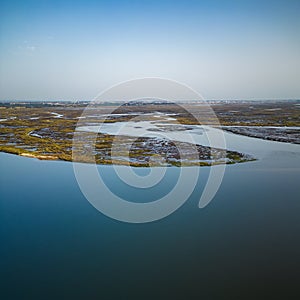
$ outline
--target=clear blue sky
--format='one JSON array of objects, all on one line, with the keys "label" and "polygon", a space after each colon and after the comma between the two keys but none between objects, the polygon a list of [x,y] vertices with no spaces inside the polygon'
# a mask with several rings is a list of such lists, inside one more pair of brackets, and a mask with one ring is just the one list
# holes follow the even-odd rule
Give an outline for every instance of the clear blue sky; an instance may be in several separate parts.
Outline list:
[{"label": "clear blue sky", "polygon": [[0,99],[91,99],[103,89],[124,80],[142,77],[160,77],[174,79],[189,85],[201,93],[207,99],[220,99],[300,98],[300,1],[225,1],[208,0],[204,1],[100,1],[88,1],[0,0]]}]

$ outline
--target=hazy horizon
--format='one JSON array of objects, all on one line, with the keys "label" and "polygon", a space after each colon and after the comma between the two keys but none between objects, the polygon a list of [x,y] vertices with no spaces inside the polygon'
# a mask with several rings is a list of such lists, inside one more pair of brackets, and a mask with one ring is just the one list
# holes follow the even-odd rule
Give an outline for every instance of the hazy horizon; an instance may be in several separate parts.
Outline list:
[{"label": "hazy horizon", "polygon": [[[193,101],[197,102],[198,101],[209,101],[207,102],[214,101],[222,101],[237,102],[241,101],[242,102],[282,102],[289,101],[293,102],[296,101],[300,101],[300,97],[299,99],[296,98],[292,99],[284,98],[286,99],[281,98],[283,99],[214,99],[192,100],[175,100],[175,102]],[[94,100],[92,99],[77,99],[73,100],[69,99],[31,99],[33,100],[27,99],[10,99],[12,100],[4,99],[0,99],[0,102],[9,102],[7,103],[14,102],[75,102],[73,103],[80,102],[91,102]],[[113,100],[108,100],[100,101],[100,103],[123,102],[128,102],[127,100],[117,99]],[[157,99],[153,99],[153,101],[157,101]],[[143,99],[139,100],[143,102]],[[129,100],[132,101],[137,101],[135,100]]]}]

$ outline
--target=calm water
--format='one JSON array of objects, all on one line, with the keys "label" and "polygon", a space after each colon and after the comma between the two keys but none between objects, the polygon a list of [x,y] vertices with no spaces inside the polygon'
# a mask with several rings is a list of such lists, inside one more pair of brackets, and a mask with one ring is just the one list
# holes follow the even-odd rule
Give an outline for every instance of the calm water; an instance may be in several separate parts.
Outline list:
[{"label": "calm water", "polygon": [[[242,137],[240,147],[259,157],[258,161],[227,167],[223,183],[213,201],[205,209],[198,209],[198,202],[209,168],[202,168],[198,186],[188,201],[177,211],[165,219],[152,223],[135,225],[118,222],[106,217],[92,207],[81,193],[75,179],[71,163],[42,161],[0,153],[0,227],[1,299],[291,299],[295,299],[300,276],[300,186],[299,182],[300,168],[299,146],[268,142]],[[147,193],[130,188],[118,182],[111,166],[100,166],[100,170],[108,184],[118,190],[118,194],[129,196],[132,201],[148,201],[153,196],[158,197],[167,192],[175,184],[179,168],[169,168],[162,184]]]},{"label": "calm water", "polygon": [[[121,135],[137,137],[166,137],[171,140],[185,142],[189,142],[206,146],[212,146],[220,148],[224,148],[222,143],[217,141],[220,137],[221,132],[226,142],[226,146],[225,149],[237,151],[244,153],[250,154],[257,158],[264,158],[268,157],[276,151],[300,153],[300,146],[295,144],[290,144],[259,139],[249,137],[235,134],[212,127],[204,125],[190,125],[176,124],[176,126],[183,128],[188,128],[191,130],[179,131],[171,131],[167,130],[163,132],[156,131],[159,125],[163,125],[166,126],[166,123],[155,122],[151,121],[142,121],[138,122],[130,121],[125,122],[105,123],[99,125],[80,126],[78,130],[90,132],[99,132],[112,135]],[[208,139],[208,135],[215,141],[212,145]],[[292,128],[299,129],[299,127],[290,127]]]}]

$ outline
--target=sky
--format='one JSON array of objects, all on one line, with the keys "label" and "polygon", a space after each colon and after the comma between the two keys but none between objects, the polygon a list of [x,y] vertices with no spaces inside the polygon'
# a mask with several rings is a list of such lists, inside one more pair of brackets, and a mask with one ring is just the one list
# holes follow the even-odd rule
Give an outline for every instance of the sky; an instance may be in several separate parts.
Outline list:
[{"label": "sky", "polygon": [[286,0],[282,1],[239,1],[235,0],[173,1],[156,0],[148,1],[88,1],[0,0],[0,100],[91,100],[104,89],[123,81],[142,77],[160,77],[175,80],[190,86],[201,94],[206,99],[300,99],[300,1]]}]

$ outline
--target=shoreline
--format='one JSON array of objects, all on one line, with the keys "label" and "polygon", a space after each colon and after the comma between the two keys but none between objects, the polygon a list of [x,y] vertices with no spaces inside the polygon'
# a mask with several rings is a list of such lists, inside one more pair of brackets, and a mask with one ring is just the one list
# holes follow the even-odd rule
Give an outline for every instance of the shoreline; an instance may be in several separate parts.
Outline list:
[{"label": "shoreline", "polygon": [[[268,141],[279,142],[287,144],[300,145],[300,140],[295,138],[297,140],[293,140],[293,139],[289,137],[279,136],[273,136],[263,135],[263,133],[259,132],[249,132],[241,131],[241,129],[269,129],[290,130],[298,130],[298,128],[293,126],[289,127],[285,126],[280,127],[278,126],[229,126],[220,126],[220,129],[237,135],[264,140]],[[272,134],[271,132],[268,134]]]},{"label": "shoreline", "polygon": [[[152,165],[147,164],[131,162],[126,161],[114,160],[107,160],[100,163],[96,163],[98,165],[115,165],[135,167],[141,168],[160,167],[208,167],[220,165],[230,165],[250,162],[259,160],[253,157],[247,156],[246,158],[234,161],[221,162],[219,161],[211,162],[207,162],[201,161],[198,163],[193,162],[189,163],[188,162],[172,164],[150,164]],[[39,154],[35,154],[27,152],[17,153],[17,151],[1,149],[0,153],[5,153],[33,159],[51,161],[63,161],[73,163],[95,163],[94,161],[75,161],[61,158],[57,156],[45,155]],[[13,149],[19,150],[19,148],[15,148]]]}]

